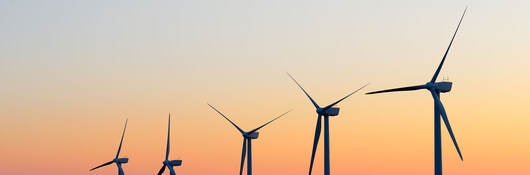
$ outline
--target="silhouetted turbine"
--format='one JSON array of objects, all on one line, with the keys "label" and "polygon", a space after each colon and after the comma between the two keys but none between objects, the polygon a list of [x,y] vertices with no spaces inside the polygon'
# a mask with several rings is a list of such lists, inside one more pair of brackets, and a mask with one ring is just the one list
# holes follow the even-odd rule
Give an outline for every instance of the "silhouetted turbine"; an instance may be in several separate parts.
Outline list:
[{"label": "silhouetted turbine", "polygon": [[240,173],[238,174],[242,175],[244,163],[244,161],[246,154],[248,154],[247,161],[247,175],[252,175],[252,139],[257,139],[259,135],[259,132],[256,132],[260,129],[281,117],[293,110],[290,110],[284,113],[264,124],[260,126],[259,127],[247,132],[244,131],[227,117],[222,113],[214,107],[212,105],[208,104],[209,106],[227,120],[241,133],[244,139],[243,140],[242,152],[240,168]]},{"label": "silhouetted turbine", "polygon": [[181,166],[182,162],[182,160],[168,160],[168,158],[170,151],[170,131],[171,125],[170,127],[171,122],[171,118],[169,113],[168,122],[168,128],[167,139],[166,152],[165,159],[161,168],[158,173],[158,175],[162,175],[166,168],[166,167],[169,169],[170,173],[170,175],[176,175],[176,174],[173,167],[176,166]]},{"label": "silhouetted turbine", "polygon": [[127,119],[125,123],[125,124],[122,135],[118,150],[116,155],[114,159],[108,162],[91,169],[89,170],[91,171],[111,164],[114,163],[117,165],[118,169],[118,175],[124,175],[124,172],[122,168],[121,164],[127,163],[128,162],[128,158],[119,158],[119,156],[121,149],[123,140],[127,125],[128,119]]},{"label": "silhouetted turbine", "polygon": [[324,117],[324,175],[330,175],[330,155],[329,151],[330,146],[329,139],[329,116],[338,116],[340,108],[332,107],[334,106],[343,100],[349,97],[355,93],[368,85],[368,84],[365,85],[344,97],[333,103],[329,105],[324,107],[320,107],[315,101],[299,83],[288,73],[289,76],[298,86],[305,94],[309,99],[312,103],[316,109],[316,113],[318,114],[316,127],[315,132],[312,152],[309,170],[309,175],[311,175],[313,166],[314,159],[321,132],[321,118]]},{"label": "silhouetted turbine", "polygon": [[467,6],[463,13],[456,29],[448,47],[440,63],[431,80],[424,85],[411,86],[407,87],[397,88],[372,92],[366,93],[369,94],[384,93],[388,92],[405,91],[409,91],[423,89],[429,90],[433,98],[434,102],[434,143],[435,175],[442,175],[442,159],[441,130],[440,115],[443,120],[461,160],[463,161],[463,157],[451,127],[444,107],[440,99],[440,93],[444,93],[450,91],[452,87],[452,82],[448,82],[444,81],[440,82],[436,82],[436,80],[442,67],[458,30],[462,21],[467,10]]}]

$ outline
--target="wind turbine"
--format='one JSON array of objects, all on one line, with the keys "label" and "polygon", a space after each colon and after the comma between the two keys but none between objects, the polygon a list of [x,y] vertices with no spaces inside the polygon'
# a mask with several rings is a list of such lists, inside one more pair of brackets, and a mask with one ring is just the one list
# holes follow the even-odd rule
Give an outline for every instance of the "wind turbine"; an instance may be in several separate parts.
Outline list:
[{"label": "wind turbine", "polygon": [[167,139],[166,152],[165,159],[161,168],[158,173],[158,175],[164,174],[163,173],[167,166],[168,170],[169,168],[170,174],[171,175],[176,175],[176,174],[173,167],[176,166],[181,166],[182,162],[182,160],[168,160],[168,158],[170,150],[170,129],[171,119],[169,114],[168,121],[168,130]]},{"label": "wind turbine", "polygon": [[414,90],[425,89],[431,92],[434,102],[434,165],[435,175],[442,175],[442,156],[441,133],[441,128],[440,115],[443,120],[461,160],[463,161],[463,157],[451,127],[444,107],[440,99],[440,93],[445,93],[450,91],[452,87],[452,82],[443,81],[441,82],[436,82],[436,80],[442,67],[451,46],[462,21],[467,10],[467,6],[462,15],[457,27],[446,51],[440,63],[431,80],[424,85],[411,86],[391,89],[372,92],[366,94],[373,94],[390,92],[403,91],[412,91]]},{"label": "wind turbine", "polygon": [[214,107],[212,105],[208,104],[209,106],[227,120],[242,134],[243,138],[242,154],[241,158],[240,171],[240,175],[242,175],[244,163],[244,161],[246,154],[248,154],[247,161],[247,175],[252,175],[252,140],[258,138],[259,134],[257,131],[267,125],[281,117],[290,112],[291,110],[288,111],[284,113],[264,124],[260,126],[259,127],[247,132],[244,131],[227,117],[222,113]]},{"label": "wind turbine", "polygon": [[128,158],[119,158],[119,156],[121,149],[123,140],[127,125],[128,119],[126,119],[125,125],[123,131],[121,139],[117,153],[114,159],[108,162],[91,169],[89,170],[91,171],[111,164],[114,163],[117,165],[118,169],[118,175],[124,175],[124,172],[122,168],[122,164],[126,163],[128,162]]},{"label": "wind turbine", "polygon": [[289,76],[298,86],[305,94],[309,99],[312,103],[316,109],[317,116],[317,122],[316,126],[313,146],[310,164],[309,171],[309,175],[311,175],[313,166],[314,159],[321,132],[321,122],[322,116],[324,119],[324,175],[330,175],[330,155],[329,126],[329,116],[338,116],[340,108],[336,107],[332,107],[342,101],[368,85],[368,84],[365,85],[344,97],[335,102],[328,105],[324,107],[320,107],[315,101],[299,83],[288,73]]}]

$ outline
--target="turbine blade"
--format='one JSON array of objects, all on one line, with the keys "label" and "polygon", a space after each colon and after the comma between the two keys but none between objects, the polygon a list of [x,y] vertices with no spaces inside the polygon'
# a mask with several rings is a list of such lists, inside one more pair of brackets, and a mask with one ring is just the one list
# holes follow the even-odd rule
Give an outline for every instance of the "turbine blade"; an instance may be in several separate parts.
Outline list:
[{"label": "turbine blade", "polygon": [[120,163],[117,163],[118,167],[118,175],[125,175],[125,174],[122,168]]},{"label": "turbine blade", "polygon": [[246,143],[247,141],[245,137],[243,141],[242,152],[241,160],[240,169],[240,175],[242,175],[243,168],[244,166],[244,162],[246,154]]},{"label": "turbine blade", "polygon": [[119,156],[119,154],[121,150],[123,140],[127,125],[128,119],[126,119],[125,125],[123,131],[121,139],[117,153],[115,158],[118,158]]},{"label": "turbine blade", "polygon": [[419,85],[415,86],[412,86],[397,88],[390,89],[377,91],[369,92],[365,94],[372,94],[385,93],[389,92],[406,91],[411,91],[421,89],[426,89],[425,85]]},{"label": "turbine blade", "polygon": [[313,147],[312,152],[310,166],[309,171],[309,175],[311,175],[313,166],[314,159],[316,151],[318,144],[321,131],[321,117],[319,114],[318,117],[315,132]]},{"label": "turbine blade", "polygon": [[163,165],[160,170],[159,169],[158,175],[162,175],[165,170],[166,166],[167,165]]},{"label": "turbine blade", "polygon": [[170,175],[176,175],[175,170],[174,172],[174,167],[172,166],[168,166],[169,172],[170,170]]},{"label": "turbine blade", "polygon": [[168,122],[168,127],[167,140],[166,151],[165,160],[168,160],[168,158],[170,151],[170,130],[171,118],[169,113]]},{"label": "turbine blade", "polygon": [[332,107],[345,99],[349,97],[355,93],[362,89],[368,85],[368,83],[366,84],[353,92],[344,97],[333,103],[325,107],[324,109],[328,109]]},{"label": "turbine blade", "polygon": [[292,76],[288,73],[287,73],[288,75],[298,86],[305,94],[310,100],[314,106],[316,108],[320,108],[318,104],[315,101],[307,92]]},{"label": "turbine blade", "polygon": [[454,39],[457,33],[461,23],[467,10],[467,6],[463,13],[456,29],[448,47],[437,69],[430,82],[435,82],[444,63],[447,55],[450,49]]},{"label": "turbine blade", "polygon": [[249,133],[255,132],[267,125],[281,117],[292,111],[292,109],[282,114],[266,123],[255,129],[248,132]]},{"label": "turbine blade", "polygon": [[90,171],[92,171],[99,168],[112,164],[114,161],[109,161],[109,162],[102,164],[94,168],[90,169]]},{"label": "turbine blade", "polygon": [[431,93],[433,97],[435,102],[440,110],[440,113],[447,129],[451,137],[455,147],[458,153],[461,160],[463,161],[463,157],[459,147],[457,141],[453,132],[449,121],[444,107],[440,100],[440,99],[437,93],[433,91],[431,91]]},{"label": "turbine blade", "polygon": [[227,120],[239,131],[243,134],[245,133],[244,131],[233,122],[227,117],[222,113],[214,107],[212,105],[208,104],[208,105],[223,117]]},{"label": "turbine blade", "polygon": [[169,172],[170,170],[170,175],[176,175],[175,170],[174,172],[174,167],[172,166],[168,166]]}]

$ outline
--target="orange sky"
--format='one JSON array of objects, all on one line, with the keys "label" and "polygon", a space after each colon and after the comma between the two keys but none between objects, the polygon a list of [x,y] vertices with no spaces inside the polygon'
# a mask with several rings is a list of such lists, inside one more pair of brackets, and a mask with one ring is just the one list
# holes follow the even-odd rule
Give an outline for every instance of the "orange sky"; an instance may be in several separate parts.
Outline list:
[{"label": "orange sky", "polygon": [[[178,174],[234,174],[238,173],[242,138],[235,128],[208,107],[206,103],[214,105],[244,129],[252,129],[290,109],[295,109],[291,113],[260,130],[260,139],[253,141],[253,168],[255,174],[307,174],[316,118],[312,105],[285,73],[290,72],[322,106],[328,104],[369,82],[369,86],[338,105],[341,109],[340,115],[331,119],[331,172],[335,175],[357,174],[374,175],[421,175],[433,173],[433,102],[427,91],[372,95],[363,95],[368,91],[426,83],[434,73],[465,5],[470,6],[439,79],[447,78],[454,83],[452,91],[441,96],[464,157],[464,162],[460,161],[445,128],[442,132],[444,173],[454,175],[530,175],[530,128],[526,126],[530,121],[530,95],[525,90],[530,88],[530,65],[528,47],[530,39],[529,3],[521,1],[469,1],[466,5],[459,1],[439,2],[409,1],[401,3],[390,1],[373,2],[369,1],[342,2],[290,1],[249,2],[236,0],[227,2],[204,1],[154,2],[128,2],[108,1],[48,3],[37,1],[0,1],[0,63],[0,174],[39,174],[46,175],[69,174],[116,174],[114,165],[89,172],[91,168],[112,159],[116,151],[125,118],[130,119],[121,155],[131,159],[124,166],[126,174],[154,174],[161,165],[164,157],[168,112],[173,116],[171,159],[183,159],[183,166],[175,169]],[[323,172],[323,140],[322,136],[315,162],[315,175]]]}]

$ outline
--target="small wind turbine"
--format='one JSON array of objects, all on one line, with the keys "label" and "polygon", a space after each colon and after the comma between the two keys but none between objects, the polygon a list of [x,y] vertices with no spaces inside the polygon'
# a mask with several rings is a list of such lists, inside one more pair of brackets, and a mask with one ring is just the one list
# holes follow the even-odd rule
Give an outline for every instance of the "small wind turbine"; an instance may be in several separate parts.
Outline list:
[{"label": "small wind turbine", "polygon": [[170,115],[169,114],[168,121],[168,130],[167,139],[166,152],[165,159],[161,168],[158,173],[158,175],[164,174],[163,173],[167,166],[170,172],[170,175],[176,175],[176,174],[173,167],[176,166],[181,166],[182,162],[182,160],[168,160],[168,158],[170,151],[170,131],[171,125],[170,127],[171,121]]},{"label": "small wind turbine", "polygon": [[436,82],[436,80],[442,67],[454,39],[467,9],[467,6],[463,13],[456,29],[448,47],[440,63],[431,80],[424,85],[411,86],[392,89],[378,91],[366,93],[369,94],[373,94],[390,92],[403,91],[409,91],[423,89],[429,90],[433,98],[434,102],[434,112],[435,110],[434,119],[434,149],[435,175],[442,175],[442,156],[441,133],[441,129],[440,114],[450,135],[461,160],[463,161],[463,157],[462,155],[456,139],[454,135],[444,107],[440,99],[440,93],[445,93],[450,91],[452,87],[452,82],[444,81],[440,82]]},{"label": "small wind turbine", "polygon": [[243,140],[242,152],[240,168],[240,175],[242,175],[244,163],[244,161],[246,154],[248,154],[247,161],[247,175],[252,175],[252,139],[257,139],[259,135],[257,131],[265,126],[281,117],[290,112],[291,110],[288,111],[284,113],[264,124],[260,126],[259,127],[247,132],[244,131],[227,117],[222,113],[214,107],[212,105],[208,104],[209,106],[227,120],[241,133],[244,139]]},{"label": "small wind turbine", "polygon": [[333,107],[343,100],[349,97],[355,93],[368,85],[368,84],[365,85],[344,97],[333,103],[329,105],[324,107],[320,107],[307,92],[288,72],[289,77],[293,80],[309,99],[312,103],[316,109],[316,113],[318,114],[313,146],[310,164],[309,171],[309,175],[311,175],[313,166],[314,159],[321,132],[321,118],[324,117],[324,175],[330,175],[330,158],[329,127],[329,116],[338,116],[340,108]]},{"label": "small wind turbine", "polygon": [[122,135],[118,150],[116,155],[114,159],[108,162],[91,169],[89,170],[91,171],[111,164],[114,163],[117,165],[118,169],[118,175],[124,175],[124,172],[122,168],[122,164],[126,163],[128,162],[128,158],[119,158],[119,156],[121,149],[123,140],[127,125],[128,119],[127,119],[125,123],[125,124]]}]

